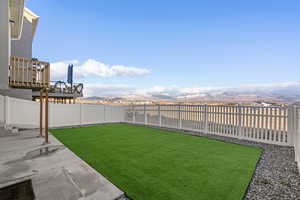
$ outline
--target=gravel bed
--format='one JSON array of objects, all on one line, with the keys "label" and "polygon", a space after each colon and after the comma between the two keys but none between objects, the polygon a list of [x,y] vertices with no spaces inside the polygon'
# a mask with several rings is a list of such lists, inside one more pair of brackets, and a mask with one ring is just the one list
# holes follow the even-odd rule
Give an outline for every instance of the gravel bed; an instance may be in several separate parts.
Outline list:
[{"label": "gravel bed", "polygon": [[[196,136],[200,136],[238,144],[254,146],[261,148],[264,150],[258,163],[255,172],[249,185],[246,193],[244,197],[245,200],[300,200],[300,177],[297,165],[295,161],[294,148],[285,146],[276,145],[260,143],[246,140],[242,140],[234,138],[208,134],[198,133],[200,132],[186,131],[169,128],[164,128],[153,126],[152,127],[157,128],[194,135]],[[152,126],[145,126],[150,127]]]}]

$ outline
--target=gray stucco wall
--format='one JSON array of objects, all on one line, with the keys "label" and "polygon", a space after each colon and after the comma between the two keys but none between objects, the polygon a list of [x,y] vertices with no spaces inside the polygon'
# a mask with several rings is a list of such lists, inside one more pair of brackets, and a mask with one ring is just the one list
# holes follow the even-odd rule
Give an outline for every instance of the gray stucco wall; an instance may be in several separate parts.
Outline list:
[{"label": "gray stucco wall", "polygon": [[24,17],[22,33],[21,38],[20,40],[12,40],[11,43],[11,55],[25,58],[32,58],[32,38],[33,40],[32,26],[30,22],[25,18]]},{"label": "gray stucco wall", "polygon": [[8,87],[8,73],[9,57],[10,41],[9,22],[8,15],[9,17],[8,0],[1,0],[0,3],[0,89],[7,89]]},{"label": "gray stucco wall", "polygon": [[0,95],[5,96],[13,97],[16,98],[28,100],[32,100],[32,90],[30,89],[23,89],[13,88],[9,88],[11,89],[1,90],[0,88]]}]

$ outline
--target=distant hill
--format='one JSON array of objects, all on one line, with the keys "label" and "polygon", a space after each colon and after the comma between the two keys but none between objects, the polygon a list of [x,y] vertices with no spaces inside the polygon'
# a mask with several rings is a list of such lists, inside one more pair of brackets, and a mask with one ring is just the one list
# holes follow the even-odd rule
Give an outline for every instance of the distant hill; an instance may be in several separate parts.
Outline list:
[{"label": "distant hill", "polygon": [[206,102],[210,101],[225,102],[250,102],[264,101],[278,103],[289,103],[300,102],[300,82],[291,82],[293,83],[274,84],[266,85],[248,86],[233,88],[194,88],[190,89],[182,88],[169,88],[163,89],[159,91],[147,91],[142,95],[136,95],[133,93],[129,95],[103,96],[95,96],[82,98],[86,100],[99,101],[122,102],[146,102],[153,101],[157,102],[161,101],[170,102]]}]

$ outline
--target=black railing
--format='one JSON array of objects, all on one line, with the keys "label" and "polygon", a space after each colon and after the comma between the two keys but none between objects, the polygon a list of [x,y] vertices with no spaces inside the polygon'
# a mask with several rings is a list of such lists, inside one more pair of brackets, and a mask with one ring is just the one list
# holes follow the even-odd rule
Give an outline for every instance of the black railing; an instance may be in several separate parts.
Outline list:
[{"label": "black railing", "polygon": [[61,81],[51,81],[50,84],[50,88],[49,92],[52,93],[72,94],[73,94],[77,96],[82,96],[83,94],[83,84],[81,83],[75,83],[71,84]]}]

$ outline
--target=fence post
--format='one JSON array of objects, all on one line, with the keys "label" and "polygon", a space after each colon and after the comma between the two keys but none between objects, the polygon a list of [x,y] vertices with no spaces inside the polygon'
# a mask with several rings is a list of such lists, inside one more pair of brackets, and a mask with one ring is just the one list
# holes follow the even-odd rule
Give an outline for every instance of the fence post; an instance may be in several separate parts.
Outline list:
[{"label": "fence post", "polygon": [[103,111],[104,109],[103,116],[103,121],[105,124],[106,120],[106,104],[104,104]]},{"label": "fence post", "polygon": [[208,132],[208,106],[206,103],[204,106],[204,117],[205,121],[204,128],[204,133],[207,134]]},{"label": "fence post", "polygon": [[159,122],[159,126],[161,127],[162,126],[162,122],[161,109],[160,104],[158,104],[158,108]]},{"label": "fence post", "polygon": [[179,103],[178,108],[178,113],[179,125],[179,129],[182,129],[182,121],[181,110],[181,106]]},{"label": "fence post", "polygon": [[295,140],[297,132],[297,110],[296,106],[293,105],[288,107],[288,114],[287,118],[288,122],[288,127],[287,134],[288,144],[294,146],[296,145]]},{"label": "fence post", "polygon": [[237,126],[239,126],[239,130],[237,131],[239,131],[238,136],[239,139],[243,138],[243,134],[242,121],[242,109],[241,105],[238,105],[238,121],[239,125]]},{"label": "fence post", "polygon": [[5,117],[4,121],[5,119],[4,125],[5,129],[8,129],[10,125],[10,98],[7,96],[5,96],[5,102],[4,100],[5,108]]},{"label": "fence post", "polygon": [[[2,100],[2,104],[3,102],[2,107],[3,108],[1,108],[3,112],[4,113],[0,113],[1,116],[2,114],[3,120],[1,123],[0,121],[0,127],[5,127],[5,109],[6,107],[5,102],[5,98],[3,95]],[[1,99],[1,95],[0,97]]]},{"label": "fence post", "polygon": [[[298,112],[299,110],[297,106],[295,105],[294,104],[294,108],[293,110],[294,114],[293,118],[294,117],[293,121],[294,125],[293,129],[292,142],[292,143],[294,147],[297,143],[298,145],[298,149],[300,144],[299,141],[300,143],[299,139],[300,135],[299,137],[299,121],[300,123],[299,116],[299,112]],[[299,170],[300,172],[300,169]]]},{"label": "fence post", "polygon": [[130,107],[126,105],[124,106],[122,106],[123,117],[121,122],[128,122],[129,121],[127,117],[128,114],[130,110]]},{"label": "fence post", "polygon": [[135,116],[136,118],[135,111],[135,107],[136,106],[132,105],[132,109],[133,117],[133,121],[134,125],[136,121]]},{"label": "fence post", "polygon": [[295,135],[294,140],[295,138],[294,142],[295,154],[295,159],[298,165],[298,170],[300,174],[300,129],[299,131],[300,126],[300,122],[299,117],[300,111],[296,106],[295,110],[296,114],[295,116],[296,116],[294,121],[295,123],[295,127],[294,131]]},{"label": "fence post", "polygon": [[144,104],[144,124],[147,124],[147,115],[146,104]]},{"label": "fence post", "polygon": [[82,103],[80,103],[79,106],[80,120],[80,127],[83,123],[83,119],[82,114],[83,116],[82,111]]},{"label": "fence post", "polygon": [[294,122],[293,117],[293,111],[291,106],[288,106],[287,117],[287,122],[288,126],[287,127],[287,131],[288,143],[291,144],[292,139],[293,135],[292,137],[294,131],[293,128],[294,130],[294,126],[293,122],[294,124],[293,120]]},{"label": "fence post", "polygon": [[300,128],[299,111],[300,111],[295,104],[292,108],[292,106],[289,106],[288,117],[288,137],[291,133],[293,135],[291,140],[293,140],[289,144],[293,145],[295,154],[295,161],[296,161],[298,165],[299,172],[300,174],[300,143],[299,126]]}]

